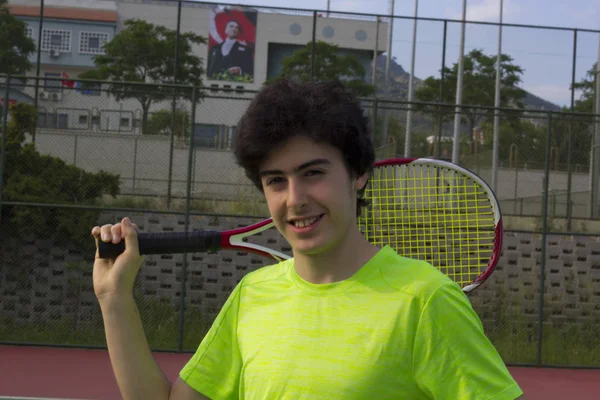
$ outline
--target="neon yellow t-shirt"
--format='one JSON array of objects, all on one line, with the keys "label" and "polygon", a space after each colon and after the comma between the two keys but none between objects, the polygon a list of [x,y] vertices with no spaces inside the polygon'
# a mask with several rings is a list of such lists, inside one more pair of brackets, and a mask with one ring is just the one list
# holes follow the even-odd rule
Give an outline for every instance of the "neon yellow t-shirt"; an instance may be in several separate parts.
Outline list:
[{"label": "neon yellow t-shirt", "polygon": [[429,264],[399,256],[391,247],[384,247],[350,279],[330,284],[311,284],[298,276],[290,260],[249,273],[235,288],[194,355],[181,371],[180,377],[197,391],[214,400],[229,399],[259,400],[292,399],[416,399],[490,399],[499,400],[516,398],[523,393],[510,375],[502,360],[483,332],[482,324],[459,286]]}]

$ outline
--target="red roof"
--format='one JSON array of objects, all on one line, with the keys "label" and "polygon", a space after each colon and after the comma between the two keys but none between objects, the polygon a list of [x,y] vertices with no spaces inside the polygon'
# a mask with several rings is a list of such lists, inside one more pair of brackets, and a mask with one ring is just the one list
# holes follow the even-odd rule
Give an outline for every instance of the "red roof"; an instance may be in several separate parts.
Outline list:
[{"label": "red roof", "polygon": [[[106,10],[95,10],[79,8],[63,7],[44,7],[44,18],[80,20],[91,21],[114,22],[118,22],[118,15],[116,11]],[[18,16],[39,17],[40,11],[40,7],[34,6],[9,5],[10,13],[13,15]]]}]

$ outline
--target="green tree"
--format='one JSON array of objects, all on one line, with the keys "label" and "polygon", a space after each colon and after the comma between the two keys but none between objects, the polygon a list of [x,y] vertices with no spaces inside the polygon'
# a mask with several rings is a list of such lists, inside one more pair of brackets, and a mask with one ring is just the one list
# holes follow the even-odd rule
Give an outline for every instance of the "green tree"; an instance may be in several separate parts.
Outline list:
[{"label": "green tree", "polygon": [[590,115],[572,115],[571,111],[578,113],[594,113],[595,97],[595,82],[594,78],[596,65],[595,63],[592,67],[580,81],[570,87],[582,92],[580,97],[575,100],[573,109],[570,107],[562,107],[562,114],[556,114],[553,116],[552,129],[552,139],[551,146],[558,151],[558,162],[565,170],[565,166],[586,165],[590,162],[590,150],[592,141],[594,118]]},{"label": "green tree", "polygon": [[[504,119],[500,124],[499,131],[499,159],[504,165],[508,166],[511,159],[511,151],[513,152],[512,167],[516,161],[522,167],[525,163],[534,168],[543,167],[546,153],[546,126],[537,126],[530,121],[517,119],[517,120]],[[483,121],[480,127],[484,134],[484,143],[482,151],[492,150],[493,144],[493,121]]]},{"label": "green tree", "polygon": [[[321,41],[317,41],[315,45],[314,74],[313,79],[317,81],[340,79],[348,90],[357,96],[362,97],[366,97],[374,95],[376,91],[376,87],[365,82],[366,71],[363,65],[359,62],[357,58],[351,55],[341,55],[339,52],[339,46]],[[297,80],[301,82],[308,82],[311,80],[312,58],[312,42],[309,42],[307,45],[298,50],[291,56],[284,59],[283,64],[283,72],[278,76]]]},{"label": "green tree", "polygon": [[588,72],[587,70],[586,76],[578,82],[573,85],[574,89],[582,91],[580,98],[575,101],[574,111],[581,112],[588,112],[593,113],[594,111],[595,81],[594,77],[596,73],[596,62]]},{"label": "green tree", "polygon": [[[482,110],[476,106],[494,106],[497,55],[485,55],[480,49],[475,49],[464,56],[463,91],[463,104],[470,107],[464,107],[461,112],[464,121],[467,125],[469,134],[469,140],[471,140],[473,130],[483,118],[489,118],[493,115],[493,111]],[[501,58],[500,98],[502,107],[523,108],[526,92],[518,86],[521,82],[522,68],[514,64],[511,56],[502,53]],[[415,93],[415,98],[421,102],[440,102],[448,104],[455,104],[458,73],[458,63],[454,63],[453,68],[444,67],[444,92],[440,98],[440,87],[441,79],[432,76],[425,79]],[[436,129],[441,124],[454,118],[454,107],[432,106],[418,107],[423,112],[433,116]]]},{"label": "green tree", "polygon": [[[94,56],[94,61],[97,68],[79,75],[80,78],[86,79],[109,80],[107,91],[119,101],[123,99],[135,99],[140,103],[142,110],[142,132],[146,131],[149,110],[153,102],[163,101],[176,95],[180,98],[191,98],[191,90],[178,88],[174,94],[173,88],[162,86],[165,82],[174,82],[175,66],[176,31],[138,19],[125,20],[125,28],[116,35],[111,41],[104,45],[105,54]],[[205,72],[203,60],[194,54],[193,45],[206,44],[206,38],[190,32],[180,32],[177,77],[177,84],[196,86],[202,86],[202,78]],[[127,82],[153,83],[157,86],[131,85]]]},{"label": "green tree", "polygon": [[33,40],[27,36],[26,29],[26,23],[17,19],[10,14],[7,4],[7,0],[0,0],[0,74],[25,74],[31,66],[28,56],[35,51],[35,45]]},{"label": "green tree", "polygon": [[[385,154],[385,158],[393,158],[404,152],[404,147],[406,132],[405,125],[392,115],[388,120],[387,139],[387,144],[382,147],[379,147],[375,150],[381,154]],[[428,156],[430,152],[430,147],[427,141],[427,137],[430,133],[420,130],[416,130],[412,132],[411,149],[411,154],[418,156]],[[374,143],[381,143],[381,138],[384,122],[384,116],[377,116],[377,126],[373,138]]]},{"label": "green tree", "polygon": [[[93,205],[104,195],[116,196],[119,192],[119,176],[102,171],[91,173],[69,164],[58,158],[40,154],[33,143],[24,144],[25,137],[23,133],[35,128],[37,121],[37,111],[32,104],[18,103],[10,106],[11,119],[8,124],[3,197],[5,201],[56,204]],[[2,222],[8,227],[3,230],[17,237],[28,238],[34,237],[55,238],[73,244],[85,254],[93,254],[94,241],[89,239],[89,229],[97,223],[99,210],[81,210],[62,208],[15,206],[4,206]]]},{"label": "green tree", "polygon": [[165,135],[170,134],[173,127],[173,116],[175,116],[174,126],[175,132],[175,136],[181,137],[185,137],[189,136],[190,130],[190,114],[185,110],[175,110],[175,114],[171,110],[164,109],[153,113],[148,117],[147,128],[145,134],[150,135]]}]

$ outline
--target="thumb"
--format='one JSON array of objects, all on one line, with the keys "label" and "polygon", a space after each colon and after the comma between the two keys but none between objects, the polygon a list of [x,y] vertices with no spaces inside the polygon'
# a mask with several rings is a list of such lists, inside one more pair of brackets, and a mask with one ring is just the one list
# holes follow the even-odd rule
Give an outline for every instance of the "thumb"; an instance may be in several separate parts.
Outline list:
[{"label": "thumb", "polygon": [[130,256],[140,256],[139,250],[138,233],[136,227],[130,220],[127,216],[122,221],[122,227],[121,231],[123,238],[125,242],[125,249],[124,253]]}]

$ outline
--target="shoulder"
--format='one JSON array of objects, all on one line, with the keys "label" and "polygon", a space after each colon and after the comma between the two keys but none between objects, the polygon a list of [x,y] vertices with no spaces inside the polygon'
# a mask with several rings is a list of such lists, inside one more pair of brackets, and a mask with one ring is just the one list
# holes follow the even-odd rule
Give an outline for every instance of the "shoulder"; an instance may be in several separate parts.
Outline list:
[{"label": "shoulder", "polygon": [[240,284],[241,288],[249,286],[264,284],[285,278],[287,273],[292,265],[292,259],[288,259],[275,264],[262,267],[245,275]]},{"label": "shoulder", "polygon": [[431,298],[440,288],[448,286],[458,288],[458,286],[447,276],[428,262],[412,258],[405,257],[400,255],[390,247],[386,247],[381,250],[381,254],[377,261],[382,278],[388,285],[403,293],[415,298],[419,298],[424,302]]}]

